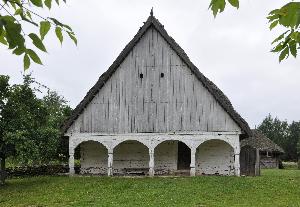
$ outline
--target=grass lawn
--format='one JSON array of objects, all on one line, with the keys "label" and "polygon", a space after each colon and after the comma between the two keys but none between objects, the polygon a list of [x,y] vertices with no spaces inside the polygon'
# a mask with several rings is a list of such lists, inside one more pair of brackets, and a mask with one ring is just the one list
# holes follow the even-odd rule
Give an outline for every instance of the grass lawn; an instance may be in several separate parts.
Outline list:
[{"label": "grass lawn", "polygon": [[261,177],[223,177],[219,176],[185,177],[150,178],[144,177],[133,178],[115,177],[67,177],[63,176],[49,177],[38,177],[15,179],[8,180],[7,186],[0,186],[0,206],[141,206],[195,206],[287,206],[300,206],[300,170],[264,170]]}]

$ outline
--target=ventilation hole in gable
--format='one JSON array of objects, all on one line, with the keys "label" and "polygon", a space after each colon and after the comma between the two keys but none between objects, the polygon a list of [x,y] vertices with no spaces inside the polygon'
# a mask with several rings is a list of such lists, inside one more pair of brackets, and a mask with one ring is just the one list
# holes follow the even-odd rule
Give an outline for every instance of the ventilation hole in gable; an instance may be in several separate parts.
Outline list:
[{"label": "ventilation hole in gable", "polygon": [[164,77],[164,73],[161,73],[160,76],[162,79]]},{"label": "ventilation hole in gable", "polygon": [[143,77],[143,74],[141,73],[140,72],[139,76],[142,80]]}]

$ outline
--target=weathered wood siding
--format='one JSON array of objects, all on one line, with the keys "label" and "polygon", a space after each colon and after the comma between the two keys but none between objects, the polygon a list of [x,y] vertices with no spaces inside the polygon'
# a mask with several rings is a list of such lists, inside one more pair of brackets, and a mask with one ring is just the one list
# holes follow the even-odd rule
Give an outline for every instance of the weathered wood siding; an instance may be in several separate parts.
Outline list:
[{"label": "weathered wood siding", "polygon": [[278,168],[279,168],[279,161],[278,156],[274,155],[270,156],[272,157],[267,157],[264,155],[260,155],[260,165],[262,169]]},{"label": "weathered wood siding", "polygon": [[[69,132],[86,132],[121,133],[152,132],[195,131],[240,131],[239,127],[217,102],[214,98],[179,57],[158,32],[154,29],[148,29],[148,30],[105,85],[86,108],[69,129]],[[144,78],[139,78],[141,73]]]},{"label": "weathered wood siding", "polygon": [[252,176],[256,176],[260,175],[260,164],[259,151],[256,149],[248,145],[245,146],[241,148],[240,157],[240,165],[241,175]]}]

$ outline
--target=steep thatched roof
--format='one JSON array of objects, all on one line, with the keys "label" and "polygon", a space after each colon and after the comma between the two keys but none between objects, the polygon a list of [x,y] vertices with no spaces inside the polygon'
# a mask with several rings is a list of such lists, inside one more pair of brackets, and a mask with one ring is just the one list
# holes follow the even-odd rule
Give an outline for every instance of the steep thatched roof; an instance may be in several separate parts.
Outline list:
[{"label": "steep thatched roof", "polygon": [[163,25],[151,14],[147,20],[134,37],[123,50],[106,72],[101,75],[97,82],[88,92],[84,98],[77,106],[73,111],[70,117],[65,123],[62,128],[62,132],[65,133],[72,124],[83,111],[84,109],[90,102],[98,92],[104,85],[128,55],[133,48],[139,41],[149,28],[153,28],[157,30],[168,43],[171,47],[177,54],[185,63],[191,70],[203,85],[214,97],[221,106],[230,116],[238,125],[242,130],[245,137],[251,136],[251,131],[247,123],[234,109],[231,103],[224,93],[212,82],[201,73],[196,66],[192,63],[187,55],[181,47],[177,44],[173,38],[169,36]]},{"label": "steep thatched roof", "polygon": [[272,141],[263,134],[257,130],[252,129],[252,132],[253,136],[245,139],[241,141],[241,147],[248,145],[260,150],[261,151],[266,151],[276,153],[284,153],[284,150],[279,146]]}]

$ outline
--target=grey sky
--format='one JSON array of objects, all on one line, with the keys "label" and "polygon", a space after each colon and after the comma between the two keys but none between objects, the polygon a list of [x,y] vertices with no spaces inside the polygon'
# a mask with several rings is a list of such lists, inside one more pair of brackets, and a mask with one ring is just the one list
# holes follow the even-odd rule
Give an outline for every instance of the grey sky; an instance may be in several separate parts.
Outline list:
[{"label": "grey sky", "polygon": [[[46,44],[49,54],[41,55],[45,66],[32,65],[33,76],[40,82],[57,91],[69,101],[73,108],[77,105],[103,72],[105,72],[125,46],[133,37],[149,15],[150,9],[154,6],[154,14],[165,27],[168,32],[185,51],[195,65],[227,95],[235,108],[252,127],[259,124],[268,113],[288,121],[300,120],[300,63],[300,58],[296,59],[292,58],[279,64],[277,55],[269,52],[271,48],[270,42],[281,32],[277,29],[273,32],[269,31],[266,17],[269,11],[284,4],[284,0],[251,0],[241,0],[241,8],[238,10],[228,7],[226,11],[214,19],[212,13],[208,10],[209,0],[188,0],[184,1],[170,0],[161,1],[157,0],[115,0],[105,1],[88,0],[84,1],[68,1],[67,6],[55,7],[50,14],[73,27],[79,41],[78,47],[74,46],[66,36],[62,48],[56,39],[53,31],[46,38]],[[0,47],[0,58],[1,64],[0,73],[10,75],[12,83],[21,81],[22,59],[11,55],[4,47]]]}]

